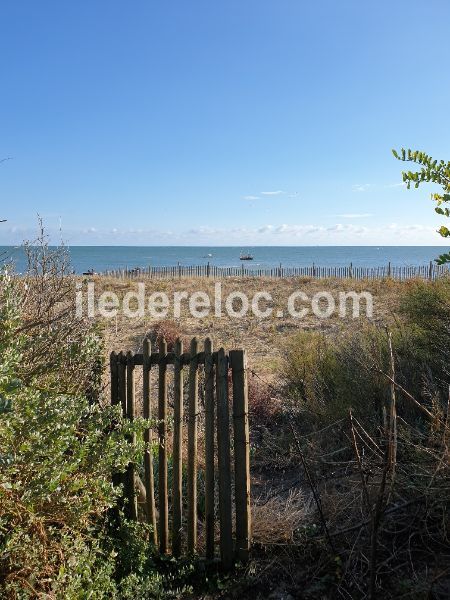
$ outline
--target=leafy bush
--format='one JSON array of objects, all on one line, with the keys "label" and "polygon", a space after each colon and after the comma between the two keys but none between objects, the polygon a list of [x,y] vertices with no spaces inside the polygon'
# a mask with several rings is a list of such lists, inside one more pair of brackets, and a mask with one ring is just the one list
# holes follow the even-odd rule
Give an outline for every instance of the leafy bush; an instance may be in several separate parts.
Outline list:
[{"label": "leafy bush", "polygon": [[[387,377],[390,371],[390,358],[388,346],[388,336],[384,327],[367,324],[355,332],[341,333],[337,338],[311,332],[303,332],[290,340],[284,374],[291,398],[318,419],[327,422],[345,417],[351,407],[357,416],[371,419],[376,424],[390,394]],[[450,284],[446,282],[429,283],[415,282],[410,284],[399,301],[399,317],[390,328],[395,361],[396,381],[425,406],[442,405],[446,402],[450,377],[448,366],[450,349]],[[399,395],[399,413],[417,415],[409,401]]]},{"label": "leafy bush", "polygon": [[[24,598],[42,596],[60,598],[94,598],[117,597],[127,585],[128,578],[140,578],[156,593],[157,579],[153,568],[143,574],[130,567],[127,571],[118,567],[119,538],[109,523],[111,512],[121,491],[111,486],[112,473],[122,471],[135,456],[126,438],[132,427],[138,432],[143,428],[139,420],[132,425],[122,422],[119,412],[111,407],[102,408],[99,395],[102,341],[89,324],[78,320],[69,308],[74,288],[58,281],[63,272],[52,270],[41,278],[37,261],[25,280],[11,275],[5,270],[0,275],[0,596],[7,598]],[[128,537],[127,551],[137,555],[136,547],[150,554],[147,533],[136,529]],[[46,246],[34,250],[47,265],[52,264],[56,268],[61,258]],[[55,294],[56,298],[39,298],[40,294]]]}]

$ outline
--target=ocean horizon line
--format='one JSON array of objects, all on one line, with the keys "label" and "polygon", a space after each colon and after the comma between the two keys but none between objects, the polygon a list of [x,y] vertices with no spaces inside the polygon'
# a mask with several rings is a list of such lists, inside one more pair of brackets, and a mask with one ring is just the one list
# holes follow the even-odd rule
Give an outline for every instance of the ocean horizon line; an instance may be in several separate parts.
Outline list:
[{"label": "ocean horizon line", "polygon": [[[137,244],[124,244],[120,245],[102,244],[67,244],[69,243],[55,244],[52,243],[47,246],[51,248],[65,247],[70,248],[233,248],[237,249],[256,248],[439,248],[450,247],[450,243],[444,243],[432,245],[428,244],[392,244],[388,245],[378,244],[338,244],[296,245],[281,245],[265,244],[229,245],[215,244],[187,245],[175,244],[171,245],[153,244],[149,245]],[[16,249],[24,247],[25,242],[20,244],[0,244],[0,248],[11,248]],[[30,244],[31,247],[38,247],[38,244]]]}]

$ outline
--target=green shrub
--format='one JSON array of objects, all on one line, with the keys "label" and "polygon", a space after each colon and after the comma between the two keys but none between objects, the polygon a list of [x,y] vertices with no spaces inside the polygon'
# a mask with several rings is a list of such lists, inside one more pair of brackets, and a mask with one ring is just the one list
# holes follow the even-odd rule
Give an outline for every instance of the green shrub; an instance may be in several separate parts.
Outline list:
[{"label": "green shrub", "polygon": [[[112,473],[124,471],[128,463],[137,457],[126,438],[132,429],[142,438],[142,423],[137,419],[133,425],[123,422],[118,410],[101,401],[100,390],[103,347],[98,333],[89,323],[78,320],[70,309],[74,288],[59,267],[59,255],[46,247],[33,251],[45,261],[47,270],[43,274],[38,259],[26,279],[15,277],[3,269],[0,275],[0,596],[7,598],[32,598],[40,596],[59,598],[90,598],[121,597],[129,579],[141,581],[143,588],[159,595],[158,578],[152,565],[143,568],[138,559],[141,554],[151,555],[148,532],[145,527],[130,525],[122,517],[121,527],[109,522],[121,490],[112,486]],[[123,530],[128,528],[127,543],[123,546]]]},{"label": "green shrub", "polygon": [[[41,388],[32,380],[24,381],[19,374],[30,344],[21,316],[24,305],[23,288],[17,280],[3,273],[0,282],[0,462],[2,466],[0,480],[0,594],[5,597],[33,597],[45,593],[60,597],[78,597],[87,590],[94,598],[114,590],[114,561],[103,552],[102,539],[106,512],[115,503],[116,493],[111,484],[112,469],[123,469],[130,458],[130,450],[123,441],[120,422],[116,429],[111,430],[112,410],[100,410],[98,403],[91,406],[84,396],[59,393],[52,386]],[[92,346],[94,337],[86,342]],[[101,352],[97,342],[96,351]],[[54,369],[63,367],[55,364]]]},{"label": "green shrub", "polygon": [[[288,354],[284,367],[284,375],[290,396],[297,408],[303,408],[314,418],[327,422],[345,417],[350,407],[358,415],[379,424],[381,412],[390,393],[387,376],[390,371],[390,361],[386,328],[367,323],[358,330],[340,334],[334,337],[312,332],[302,332],[289,340]],[[405,388],[420,402],[429,406],[446,402],[450,377],[448,366],[450,357],[450,284],[445,281],[433,284],[416,282],[409,285],[399,301],[399,314],[390,327],[395,363],[396,381]],[[417,415],[410,402],[398,394],[399,414]]]},{"label": "green shrub", "polygon": [[[295,548],[299,555],[291,572],[303,573],[291,593],[314,599],[318,593],[328,598],[339,597],[344,589],[354,598],[378,597],[444,598],[448,596],[449,542],[448,497],[449,481],[448,411],[450,327],[450,284],[445,280],[433,283],[411,282],[404,284],[397,311],[389,325],[394,356],[395,380],[427,410],[426,416],[400,388],[396,388],[396,410],[389,412],[392,401],[390,380],[391,366],[388,331],[382,326],[369,323],[336,336],[305,332],[290,340],[284,370],[286,385],[283,405],[289,426],[276,431],[276,440],[271,438],[269,448],[289,457],[284,463],[303,468],[304,477],[300,484],[314,491],[316,510],[312,511],[304,539],[299,539]],[[330,567],[336,567],[332,578]]]},{"label": "green shrub", "polygon": [[[120,510],[121,487],[112,486],[112,473],[124,472],[130,461],[137,463],[142,459],[144,420],[136,419],[133,424],[122,419],[119,408],[112,408],[102,394],[103,347],[100,331],[89,322],[76,318],[73,304],[75,281],[68,268],[64,249],[52,250],[42,238],[39,246],[28,247],[29,269],[25,277],[15,277],[4,270],[0,272],[0,598],[160,598],[175,597],[195,568],[172,561],[167,565],[156,564],[148,525],[126,521]],[[139,441],[134,451],[128,441],[132,431]]]}]

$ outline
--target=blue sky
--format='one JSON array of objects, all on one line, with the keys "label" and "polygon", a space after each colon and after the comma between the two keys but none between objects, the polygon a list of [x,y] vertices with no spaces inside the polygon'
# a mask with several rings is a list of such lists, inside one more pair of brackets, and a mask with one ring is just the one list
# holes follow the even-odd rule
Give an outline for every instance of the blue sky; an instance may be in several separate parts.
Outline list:
[{"label": "blue sky", "polygon": [[9,0],[2,3],[0,23],[0,158],[13,157],[0,164],[0,216],[9,220],[0,226],[0,244],[16,243],[34,234],[38,212],[54,238],[61,224],[63,238],[71,244],[205,245],[430,244],[446,243],[434,232],[442,220],[433,211],[428,188],[409,192],[401,186],[401,165],[391,156],[391,147],[406,146],[425,150],[437,158],[450,159],[450,80],[447,74],[450,55],[448,0],[380,0],[371,3],[358,0],[258,0],[90,1]]}]

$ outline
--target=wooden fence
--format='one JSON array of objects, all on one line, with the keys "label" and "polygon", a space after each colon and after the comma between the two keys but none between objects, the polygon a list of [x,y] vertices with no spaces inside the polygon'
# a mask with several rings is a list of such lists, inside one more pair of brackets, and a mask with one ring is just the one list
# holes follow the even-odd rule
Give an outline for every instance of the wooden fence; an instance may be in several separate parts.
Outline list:
[{"label": "wooden fence", "polygon": [[[153,541],[163,555],[171,552],[176,558],[184,554],[192,555],[198,551],[197,524],[201,522],[204,535],[204,551],[207,559],[214,559],[216,546],[215,533],[217,520],[215,512],[216,480],[218,484],[219,542],[221,564],[225,569],[230,568],[236,558],[242,561],[247,560],[251,539],[250,483],[248,404],[246,355],[244,350],[233,350],[227,353],[222,348],[214,352],[210,338],[205,340],[203,350],[199,351],[197,339],[193,338],[188,353],[183,352],[183,344],[178,339],[172,352],[168,352],[165,339],[160,342],[158,352],[152,352],[150,341],[145,339],[142,354],[112,352],[110,357],[111,401],[114,406],[120,404],[124,415],[132,421],[136,416],[135,375],[136,368],[142,368],[142,413],[145,419],[156,419],[158,430],[158,481],[155,489],[152,452],[153,434],[151,428],[144,430],[146,446],[143,459],[144,483],[137,474],[138,465],[130,464],[124,477],[125,507],[128,517],[135,520],[139,518],[138,499],[140,494],[146,519],[153,527]],[[199,375],[203,369],[204,428],[204,518],[202,523],[199,517],[197,493],[198,468]],[[170,365],[173,372],[173,412],[168,410],[168,378]],[[157,414],[152,413],[151,386],[156,385],[153,379],[157,379]],[[183,470],[183,444],[187,429],[187,469]],[[230,422],[229,380],[230,373],[232,390],[232,428]],[[172,487],[168,490],[168,462],[172,461]],[[183,498],[183,483],[184,473],[187,492],[187,502]],[[187,427],[183,417],[187,407]],[[234,457],[234,469],[231,462],[232,446]],[[173,430],[170,435],[168,424],[173,423]],[[185,370],[188,374],[186,387],[184,383]],[[170,439],[172,439],[172,454],[170,455]],[[130,438],[129,443],[136,443],[136,439]],[[188,398],[184,401],[185,386]],[[158,502],[154,502],[157,488]]]},{"label": "wooden fence", "polygon": [[221,267],[209,264],[190,266],[179,265],[175,266],[151,266],[143,268],[108,270],[101,274],[107,276],[130,279],[136,278],[165,279],[188,278],[208,278],[247,277],[270,278],[285,278],[302,277],[316,279],[334,278],[345,279],[371,280],[389,278],[400,280],[405,280],[417,278],[428,280],[434,280],[449,273],[447,265],[438,265],[431,262],[427,265],[409,266],[396,266],[389,263],[385,266],[375,267],[348,266],[332,267],[317,266],[285,267],[280,265],[274,268],[258,268],[242,265],[238,267]]}]

